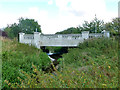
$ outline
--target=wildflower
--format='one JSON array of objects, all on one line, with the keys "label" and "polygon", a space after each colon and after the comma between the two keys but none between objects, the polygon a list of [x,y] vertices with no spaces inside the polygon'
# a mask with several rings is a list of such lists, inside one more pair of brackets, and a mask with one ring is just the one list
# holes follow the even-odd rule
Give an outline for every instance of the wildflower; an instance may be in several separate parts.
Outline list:
[{"label": "wildflower", "polygon": [[100,76],[101,78],[101,75]]},{"label": "wildflower", "polygon": [[6,79],[4,82],[8,83],[8,81]]},{"label": "wildflower", "polygon": [[32,70],[35,72],[37,72],[37,69]]},{"label": "wildflower", "polygon": [[106,84],[101,84],[104,86],[106,86]]},{"label": "wildflower", "polygon": [[37,86],[37,84],[34,85]]},{"label": "wildflower", "polygon": [[11,83],[8,83],[8,85],[11,85]]},{"label": "wildflower", "polygon": [[108,66],[109,69],[112,67]]}]

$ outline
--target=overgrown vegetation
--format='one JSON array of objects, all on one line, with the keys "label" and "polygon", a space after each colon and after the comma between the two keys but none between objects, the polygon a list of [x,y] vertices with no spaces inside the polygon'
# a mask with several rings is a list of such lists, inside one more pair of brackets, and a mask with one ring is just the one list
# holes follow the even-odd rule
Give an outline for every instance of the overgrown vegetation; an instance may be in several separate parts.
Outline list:
[{"label": "overgrown vegetation", "polygon": [[[28,45],[18,44],[15,42],[8,40],[3,40],[3,54],[2,52],[3,58],[3,87],[30,88],[117,88],[118,86],[118,42],[116,39],[112,38],[96,38],[94,39],[86,40],[84,43],[80,44],[78,48],[74,48],[70,49],[69,50],[67,54],[64,54],[62,59],[59,59],[61,68],[60,70],[56,70],[54,73],[45,73],[39,69],[43,60],[48,60],[47,56],[44,53],[33,47],[30,48]],[[33,70],[30,70],[32,66]],[[9,76],[6,75],[8,74]]]},{"label": "overgrown vegetation", "polygon": [[[110,34],[113,35],[117,35],[119,34],[118,31],[120,27],[119,27],[120,25],[118,25],[120,20],[120,18],[115,18],[110,22],[105,23],[103,20],[99,20],[95,15],[95,18],[89,22],[88,21],[84,21],[84,23],[83,24],[78,26],[79,27],[70,27],[65,30],[58,32],[55,33],[58,34],[79,34],[83,31],[90,31],[90,33],[101,33],[101,31],[105,30],[110,31]],[[33,19],[23,18],[22,17],[18,19],[19,21],[18,25],[17,23],[16,23],[9,25],[4,29],[5,33],[7,33],[7,36],[12,39],[18,37],[18,34],[21,32],[28,34],[33,34],[35,31],[43,33],[42,32],[41,27],[38,23],[38,22]]]},{"label": "overgrown vegetation", "polygon": [[33,19],[23,18],[19,18],[19,23],[18,24],[16,23],[9,25],[3,30],[7,33],[8,37],[12,39],[17,37],[18,39],[18,34],[21,32],[28,34],[33,34],[37,29],[37,32],[41,32],[41,27],[38,23],[38,22]]},{"label": "overgrown vegetation", "polygon": [[[2,81],[7,80],[11,83],[16,83],[14,82],[20,83],[20,82],[17,77],[21,77],[23,80],[25,76],[20,72],[22,70],[29,74],[32,73],[33,73],[33,69],[32,64],[36,65],[38,69],[47,68],[50,64],[51,62],[46,53],[43,52],[32,46],[27,45],[23,44],[21,44],[15,41],[16,40],[10,41],[12,40],[2,38]],[[9,86],[3,83],[2,87],[4,88]]]},{"label": "overgrown vegetation", "polygon": [[71,27],[66,30],[60,31],[62,32],[58,32],[55,34],[76,34],[81,33],[81,30],[79,28]]},{"label": "overgrown vegetation", "polygon": [[87,21],[83,21],[85,22],[81,25],[78,26],[80,27],[72,27],[67,29],[60,32],[55,33],[58,34],[80,34],[82,30],[83,31],[89,31],[91,33],[100,33],[104,30],[110,31],[111,36],[115,35],[115,36],[119,34],[118,31],[120,27],[120,25],[118,25],[120,20],[120,18],[115,18],[110,22],[105,23],[103,20],[99,20],[95,15],[95,18],[89,22]]}]

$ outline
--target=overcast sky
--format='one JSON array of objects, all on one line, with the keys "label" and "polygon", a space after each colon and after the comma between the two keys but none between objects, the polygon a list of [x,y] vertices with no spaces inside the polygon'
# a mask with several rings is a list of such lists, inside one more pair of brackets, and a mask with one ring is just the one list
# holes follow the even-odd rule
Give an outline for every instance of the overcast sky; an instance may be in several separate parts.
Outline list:
[{"label": "overcast sky", "polygon": [[56,32],[64,30],[70,27],[76,27],[82,24],[85,20],[88,21],[92,20],[95,16],[96,13],[98,19],[103,20],[106,22],[111,21],[113,18],[118,17],[118,1],[120,1],[120,0],[0,0],[0,28],[3,28],[7,26],[7,24],[9,24],[18,23],[18,19],[21,17],[32,19],[35,19],[41,26],[42,32],[45,34],[53,34]]}]

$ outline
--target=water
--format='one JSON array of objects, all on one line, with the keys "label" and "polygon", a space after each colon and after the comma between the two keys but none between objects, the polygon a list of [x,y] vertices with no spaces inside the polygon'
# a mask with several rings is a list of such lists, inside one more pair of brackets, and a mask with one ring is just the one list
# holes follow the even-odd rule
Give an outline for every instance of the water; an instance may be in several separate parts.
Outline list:
[{"label": "water", "polygon": [[51,61],[55,61],[55,59],[51,58],[48,54],[48,58],[49,57]]},{"label": "water", "polygon": [[52,66],[51,64],[48,68],[44,69],[43,67],[43,71],[47,72],[45,73],[49,72],[53,73],[55,71],[53,67],[53,65],[56,67],[56,69],[59,68],[59,64],[58,66],[59,62],[58,59],[61,58],[62,58],[62,54],[67,53],[68,50],[66,48],[62,48],[61,51],[54,53],[50,52],[50,51],[45,49],[45,48],[42,49],[44,53],[45,51],[46,53],[52,62],[53,64]]}]

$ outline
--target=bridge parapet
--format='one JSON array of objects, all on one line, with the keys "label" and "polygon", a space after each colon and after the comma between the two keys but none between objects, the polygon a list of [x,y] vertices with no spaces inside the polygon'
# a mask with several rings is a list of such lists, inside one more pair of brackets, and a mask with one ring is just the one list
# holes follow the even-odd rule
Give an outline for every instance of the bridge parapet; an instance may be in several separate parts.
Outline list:
[{"label": "bridge parapet", "polygon": [[89,31],[83,31],[82,34],[82,38],[87,39],[89,38]]},{"label": "bridge parapet", "polygon": [[103,37],[105,35],[101,33],[92,34],[94,33],[90,34],[89,33],[89,38],[99,37]]},{"label": "bridge parapet", "polygon": [[23,32],[19,33],[19,42],[22,43],[23,43],[24,39],[24,37],[25,33],[21,33]]},{"label": "bridge parapet", "polygon": [[38,48],[40,49],[39,41],[41,40],[40,35],[41,37],[41,33],[38,32],[34,32],[34,45]]},{"label": "bridge parapet", "polygon": [[41,35],[41,38],[48,39],[53,39],[51,38],[58,39],[78,39],[82,38],[82,34],[49,34],[51,35],[47,34],[49,35],[45,34],[47,35]]},{"label": "bridge parapet", "polygon": [[34,35],[32,34],[19,33],[19,42],[22,43],[31,44],[29,45],[34,44]]},{"label": "bridge parapet", "polygon": [[105,31],[101,33],[90,33],[89,35],[89,31],[83,31],[82,34],[42,34],[38,32],[34,32],[34,34],[31,34],[19,33],[19,42],[22,43],[30,44],[31,46],[31,44],[37,47],[38,48],[40,48],[40,46],[60,46],[64,47],[69,46],[69,47],[76,46],[80,43],[82,43],[84,40],[85,39],[97,37],[110,37],[110,36],[109,32]]},{"label": "bridge parapet", "polygon": [[34,35],[32,34],[25,34],[24,37],[24,39],[34,39]]}]

